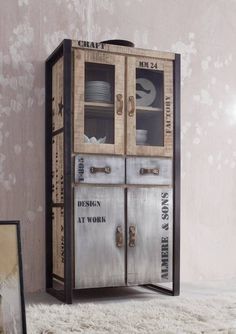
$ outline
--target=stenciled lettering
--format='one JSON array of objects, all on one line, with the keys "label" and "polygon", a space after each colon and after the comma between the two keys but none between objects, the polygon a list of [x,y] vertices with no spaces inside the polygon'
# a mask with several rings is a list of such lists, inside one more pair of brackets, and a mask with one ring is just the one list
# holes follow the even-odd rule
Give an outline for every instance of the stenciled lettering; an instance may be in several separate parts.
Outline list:
[{"label": "stenciled lettering", "polygon": [[139,67],[153,69],[158,69],[158,65],[155,61],[155,63],[153,62],[139,61]]},{"label": "stenciled lettering", "polygon": [[140,61],[139,63],[139,67],[145,68],[149,68],[149,63],[148,62]]},{"label": "stenciled lettering", "polygon": [[60,230],[61,230],[60,243],[60,254],[61,262],[64,263],[64,227],[62,224]]},{"label": "stenciled lettering", "polygon": [[166,120],[165,124],[166,132],[167,134],[171,134],[172,132],[172,126],[171,122],[172,124],[171,111],[171,98],[168,96],[166,96],[165,99],[165,106],[166,116]]},{"label": "stenciled lettering", "polygon": [[169,193],[167,192],[162,192],[161,195],[161,208],[162,220],[169,220]]},{"label": "stenciled lettering", "polygon": [[79,40],[78,43],[79,46],[82,47],[91,48],[100,49],[104,49],[104,45],[103,43],[91,42],[87,41],[83,41]]},{"label": "stenciled lettering", "polygon": [[62,235],[61,238],[60,248],[61,262],[64,263],[64,235]]},{"label": "stenciled lettering", "polygon": [[78,223],[85,223],[85,217],[78,217]]},{"label": "stenciled lettering", "polygon": [[84,181],[84,158],[82,157],[80,157],[78,163],[78,168],[77,170],[78,174],[78,178],[80,182],[83,181]]},{"label": "stenciled lettering", "polygon": [[89,223],[106,223],[106,217],[104,216],[90,216],[88,217],[78,217],[78,221],[76,221],[80,224]]},{"label": "stenciled lettering", "polygon": [[101,202],[99,201],[93,201],[87,200],[85,201],[78,201],[78,207],[101,207]]},{"label": "stenciled lettering", "polygon": [[161,240],[161,277],[165,279],[168,279],[169,261],[168,241],[168,237],[162,237]]},{"label": "stenciled lettering", "polygon": [[87,217],[88,224],[89,223],[106,223],[106,217],[102,216],[103,217]]}]

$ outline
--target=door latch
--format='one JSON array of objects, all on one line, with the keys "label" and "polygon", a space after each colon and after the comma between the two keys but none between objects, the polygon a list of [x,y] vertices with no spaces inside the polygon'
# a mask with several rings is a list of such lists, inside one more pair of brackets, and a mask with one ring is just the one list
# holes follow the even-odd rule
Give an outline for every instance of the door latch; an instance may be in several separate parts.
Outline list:
[{"label": "door latch", "polygon": [[130,225],[129,230],[129,247],[135,247],[136,241],[136,227],[134,225]]},{"label": "door latch", "polygon": [[116,231],[116,246],[120,248],[124,246],[124,240],[122,226],[117,226]]}]

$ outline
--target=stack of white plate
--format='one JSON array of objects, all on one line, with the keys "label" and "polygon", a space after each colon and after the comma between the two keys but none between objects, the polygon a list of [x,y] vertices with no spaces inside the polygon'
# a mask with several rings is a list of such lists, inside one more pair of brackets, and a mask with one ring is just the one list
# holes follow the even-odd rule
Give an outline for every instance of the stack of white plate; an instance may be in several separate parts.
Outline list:
[{"label": "stack of white plate", "polygon": [[111,102],[111,88],[110,83],[103,81],[87,81],[85,85],[85,101],[94,102],[92,101],[105,102]]},{"label": "stack of white plate", "polygon": [[145,145],[147,142],[147,135],[148,131],[143,129],[137,129],[136,132],[136,144],[139,145]]}]

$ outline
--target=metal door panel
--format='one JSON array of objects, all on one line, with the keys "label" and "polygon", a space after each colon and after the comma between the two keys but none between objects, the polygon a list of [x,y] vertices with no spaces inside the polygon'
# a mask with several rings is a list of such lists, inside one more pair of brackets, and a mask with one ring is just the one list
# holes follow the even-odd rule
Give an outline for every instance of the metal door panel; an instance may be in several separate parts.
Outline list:
[{"label": "metal door panel", "polygon": [[[128,284],[144,284],[166,282],[172,281],[172,230],[173,215],[172,210],[172,189],[168,188],[132,188],[128,190],[128,213],[127,236],[127,274]],[[130,244],[130,227],[134,226],[136,234],[135,239],[135,245]]]},{"label": "metal door panel", "polygon": [[91,155],[75,155],[75,182],[78,183],[116,184],[121,184],[125,182],[125,169],[124,158],[120,157],[101,156]]},{"label": "metal door panel", "polygon": [[132,184],[163,185],[171,185],[172,181],[172,160],[167,158],[152,158],[128,157],[127,160],[127,184]]},{"label": "metal door panel", "polygon": [[119,247],[116,244],[117,227],[120,226],[124,234],[124,189],[116,187],[92,187],[81,186],[75,188],[75,280],[75,288],[88,288],[97,287],[120,286],[125,285],[125,266],[124,237]]}]

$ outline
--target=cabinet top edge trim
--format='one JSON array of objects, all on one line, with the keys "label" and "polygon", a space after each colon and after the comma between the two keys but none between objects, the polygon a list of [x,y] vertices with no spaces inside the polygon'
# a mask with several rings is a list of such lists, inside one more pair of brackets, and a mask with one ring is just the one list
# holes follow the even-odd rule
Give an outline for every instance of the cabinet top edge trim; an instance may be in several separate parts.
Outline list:
[{"label": "cabinet top edge trim", "polygon": [[160,51],[148,49],[136,48],[114,45],[101,43],[97,43],[93,42],[94,46],[96,47],[85,47],[78,44],[80,42],[85,42],[87,41],[73,40],[72,41],[72,48],[77,49],[106,52],[114,53],[124,55],[136,56],[149,57],[164,59],[169,60],[175,60],[175,58],[176,54],[174,53],[164,51]]}]

